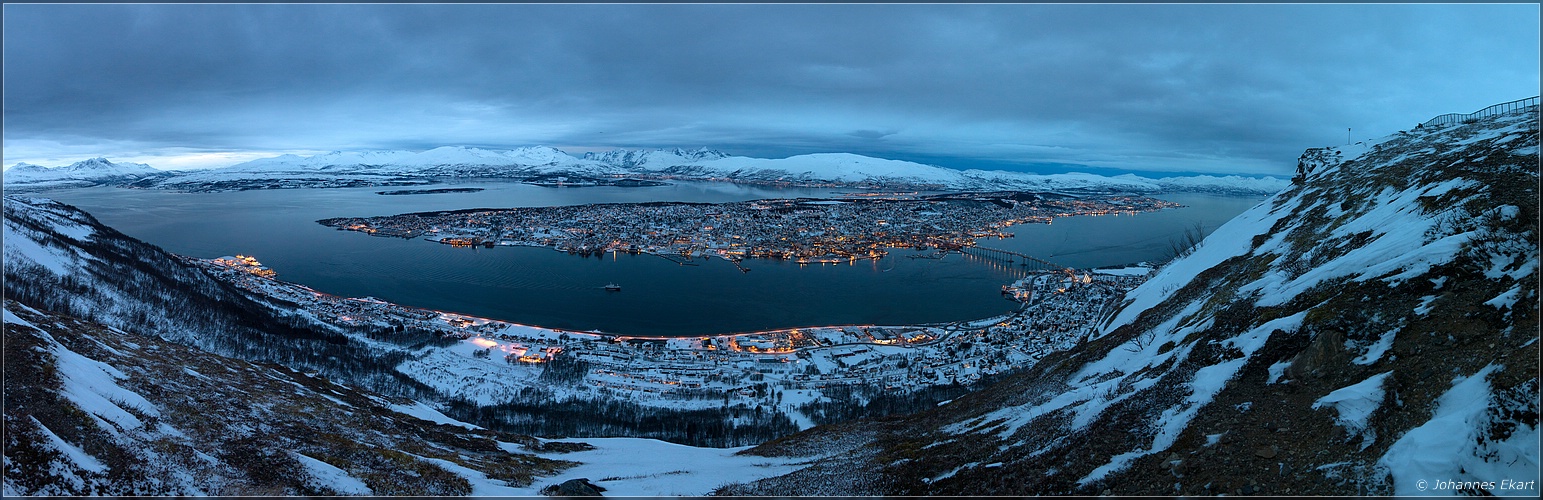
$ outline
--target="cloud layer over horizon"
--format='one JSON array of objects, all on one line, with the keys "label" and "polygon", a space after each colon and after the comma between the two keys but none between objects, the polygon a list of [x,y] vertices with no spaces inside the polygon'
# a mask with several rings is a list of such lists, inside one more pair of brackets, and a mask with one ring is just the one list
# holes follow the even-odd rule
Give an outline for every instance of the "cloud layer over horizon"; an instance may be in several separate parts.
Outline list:
[{"label": "cloud layer over horizon", "polygon": [[816,152],[846,152],[953,167],[1034,171],[1151,172],[1288,175],[1302,149],[1335,144],[1385,135],[1446,112],[1466,112],[1539,93],[1538,5],[9,5],[5,5],[5,166],[23,161],[51,165],[97,156],[146,162],[161,168],[220,166],[279,153],[379,149],[425,150],[448,144],[500,149],[543,144],[575,153],[616,148],[710,147],[732,154],[773,158]]}]

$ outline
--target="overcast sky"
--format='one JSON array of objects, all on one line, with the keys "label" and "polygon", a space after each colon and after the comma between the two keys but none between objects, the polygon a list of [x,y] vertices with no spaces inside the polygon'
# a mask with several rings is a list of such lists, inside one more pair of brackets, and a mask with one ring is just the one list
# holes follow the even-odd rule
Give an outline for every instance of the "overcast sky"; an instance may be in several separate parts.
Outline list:
[{"label": "overcast sky", "polygon": [[574,153],[615,148],[708,147],[739,155],[777,157],[817,152],[847,152],[954,167],[1059,172],[1180,172],[1290,175],[1303,148],[1337,144],[1387,135],[1438,115],[1539,94],[1539,5],[550,5],[8,5],[4,7],[4,165],[26,162],[54,166],[98,155],[168,168],[223,166],[274,154],[373,149],[422,150],[444,145],[502,148],[547,144]]}]

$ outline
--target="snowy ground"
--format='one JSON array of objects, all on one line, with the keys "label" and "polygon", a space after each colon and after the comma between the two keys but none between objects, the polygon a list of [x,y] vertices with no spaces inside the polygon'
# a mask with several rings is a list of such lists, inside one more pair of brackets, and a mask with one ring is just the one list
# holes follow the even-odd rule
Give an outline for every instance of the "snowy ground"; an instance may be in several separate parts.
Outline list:
[{"label": "snowy ground", "polygon": [[812,458],[772,458],[734,454],[747,448],[700,448],[647,439],[629,438],[598,438],[571,441],[588,443],[595,446],[594,450],[561,454],[543,455],[548,458],[578,461],[583,463],[554,477],[540,479],[530,488],[509,488],[508,495],[538,495],[541,487],[579,478],[586,478],[593,484],[606,488],[605,496],[687,496],[706,495],[724,484],[745,482],[790,473]]}]

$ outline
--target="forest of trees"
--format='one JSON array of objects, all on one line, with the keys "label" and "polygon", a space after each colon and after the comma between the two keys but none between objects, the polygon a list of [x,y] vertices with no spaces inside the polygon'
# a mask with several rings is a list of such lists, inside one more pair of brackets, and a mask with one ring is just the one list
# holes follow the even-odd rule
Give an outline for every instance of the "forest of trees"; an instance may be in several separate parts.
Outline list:
[{"label": "forest of trees", "polygon": [[955,384],[928,386],[909,392],[900,392],[879,386],[857,385],[846,385],[822,388],[826,398],[800,404],[796,408],[818,424],[829,424],[847,421],[913,413],[936,407],[939,403],[951,400],[990,385],[1012,373],[1011,371],[986,376],[971,384]]},{"label": "forest of trees", "polygon": [[445,413],[454,418],[503,431],[540,436],[591,437],[622,436],[652,438],[691,446],[725,447],[753,445],[797,432],[797,425],[784,414],[765,410],[760,406],[748,407],[743,403],[706,409],[678,410],[649,407],[618,399],[560,399],[550,391],[527,387],[513,401],[491,406],[481,406],[462,400],[451,401]]}]

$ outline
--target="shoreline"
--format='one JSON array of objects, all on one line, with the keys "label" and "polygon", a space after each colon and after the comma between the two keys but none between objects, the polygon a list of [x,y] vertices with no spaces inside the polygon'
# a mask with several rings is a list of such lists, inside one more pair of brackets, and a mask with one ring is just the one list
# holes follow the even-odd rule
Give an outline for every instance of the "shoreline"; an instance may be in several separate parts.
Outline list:
[{"label": "shoreline", "polygon": [[[1032,366],[1048,354],[1073,347],[1093,333],[1100,315],[1148,277],[1149,272],[1069,273],[1063,270],[1037,273],[1013,283],[1013,296],[1020,305],[1010,312],[990,317],[942,323],[902,325],[829,325],[688,336],[631,335],[552,328],[398,304],[371,297],[341,297],[279,280],[253,257],[206,259],[178,256],[219,279],[267,300],[286,304],[366,348],[392,350],[407,354],[396,371],[429,387],[485,407],[530,397],[526,391],[537,390],[544,401],[616,399],[649,407],[690,410],[735,406],[784,413],[805,426],[815,423],[798,408],[821,400],[834,388],[864,388],[900,395],[929,388],[968,385]],[[555,386],[548,376],[561,377]],[[434,339],[454,339],[449,345]]]}]

